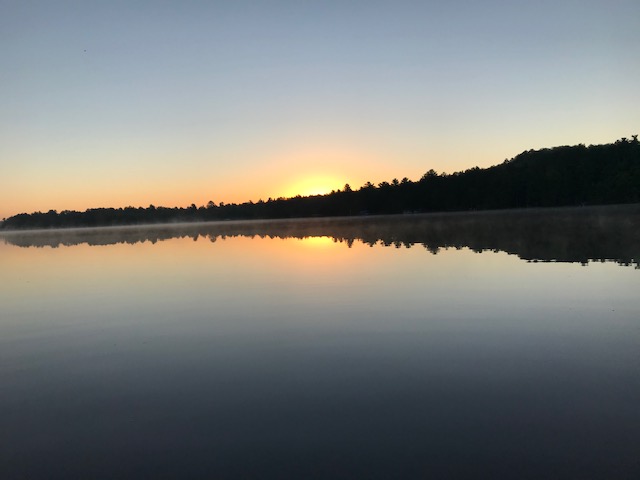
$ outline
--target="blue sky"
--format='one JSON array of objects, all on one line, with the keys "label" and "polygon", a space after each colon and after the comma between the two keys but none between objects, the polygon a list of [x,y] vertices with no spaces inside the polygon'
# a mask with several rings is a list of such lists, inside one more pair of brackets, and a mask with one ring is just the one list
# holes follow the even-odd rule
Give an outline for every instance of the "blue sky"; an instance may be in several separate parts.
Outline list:
[{"label": "blue sky", "polygon": [[33,2],[0,0],[0,218],[24,211],[78,209],[100,206],[205,204],[208,200],[229,202],[306,193],[406,176],[415,180],[430,168],[448,172],[499,163],[527,149],[579,143],[604,143],[640,132],[640,1],[435,2],[319,1],[212,2],[186,1]]}]

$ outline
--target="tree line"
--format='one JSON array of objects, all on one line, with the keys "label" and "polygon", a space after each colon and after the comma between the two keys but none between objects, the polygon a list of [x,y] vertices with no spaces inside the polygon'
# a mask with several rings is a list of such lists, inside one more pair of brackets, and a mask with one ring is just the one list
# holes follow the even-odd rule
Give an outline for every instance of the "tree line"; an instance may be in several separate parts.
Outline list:
[{"label": "tree line", "polygon": [[500,164],[487,168],[476,167],[451,174],[429,170],[417,181],[395,179],[374,185],[370,181],[356,190],[347,184],[341,189],[324,195],[300,196],[228,204],[209,201],[207,205],[183,207],[159,207],[93,208],[82,212],[74,211],[22,213],[4,220],[1,227],[5,229],[24,229],[111,226],[159,223],[344,216],[439,212],[563,206],[640,203],[640,143],[636,134],[609,144],[565,146],[526,151]]}]

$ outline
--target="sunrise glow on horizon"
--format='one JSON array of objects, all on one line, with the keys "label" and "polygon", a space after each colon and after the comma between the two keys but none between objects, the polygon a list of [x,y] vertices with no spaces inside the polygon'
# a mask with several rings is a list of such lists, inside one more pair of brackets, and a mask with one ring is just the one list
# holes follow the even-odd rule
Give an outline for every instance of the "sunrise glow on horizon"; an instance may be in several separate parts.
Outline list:
[{"label": "sunrise glow on horizon", "polygon": [[290,189],[285,192],[284,197],[293,197],[297,195],[306,196],[329,194],[332,190],[337,190],[342,189],[341,180],[324,175],[309,175],[295,182]]},{"label": "sunrise glow on horizon", "polygon": [[0,219],[24,212],[112,207],[182,206],[245,202],[317,194],[405,177],[415,181],[430,169],[446,173],[499,164],[525,150],[576,144],[597,144],[640,133],[640,64],[632,56],[640,42],[640,2],[589,1],[577,6],[567,0],[540,5],[527,2],[366,2],[274,3],[269,5],[203,2],[56,2],[37,1],[4,5],[0,17],[0,56],[3,66],[0,121]]}]

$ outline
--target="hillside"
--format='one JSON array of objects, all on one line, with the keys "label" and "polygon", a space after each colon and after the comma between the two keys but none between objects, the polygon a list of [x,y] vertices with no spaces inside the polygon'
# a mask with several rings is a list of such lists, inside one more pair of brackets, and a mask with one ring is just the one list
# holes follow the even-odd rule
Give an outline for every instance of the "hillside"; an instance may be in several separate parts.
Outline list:
[{"label": "hillside", "polygon": [[73,211],[21,214],[6,219],[2,225],[4,229],[54,228],[241,219],[287,218],[454,211],[635,203],[640,202],[640,142],[635,134],[631,139],[623,138],[611,144],[566,146],[526,151],[498,165],[483,169],[477,167],[461,172],[441,175],[431,169],[418,181],[395,179],[375,185],[368,183],[356,190],[347,185],[341,190],[318,196],[271,199],[254,203],[228,204],[209,202],[207,206],[174,207],[120,208],[100,208],[77,212]]}]

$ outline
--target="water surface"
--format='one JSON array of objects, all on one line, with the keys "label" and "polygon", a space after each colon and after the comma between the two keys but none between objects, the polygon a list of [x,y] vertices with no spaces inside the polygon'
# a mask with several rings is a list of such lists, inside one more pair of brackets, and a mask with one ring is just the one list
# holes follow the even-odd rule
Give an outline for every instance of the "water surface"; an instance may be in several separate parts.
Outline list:
[{"label": "water surface", "polygon": [[0,446],[0,478],[637,478],[640,473],[640,274],[636,210],[548,214],[453,215],[213,224],[5,234],[0,243]]}]

